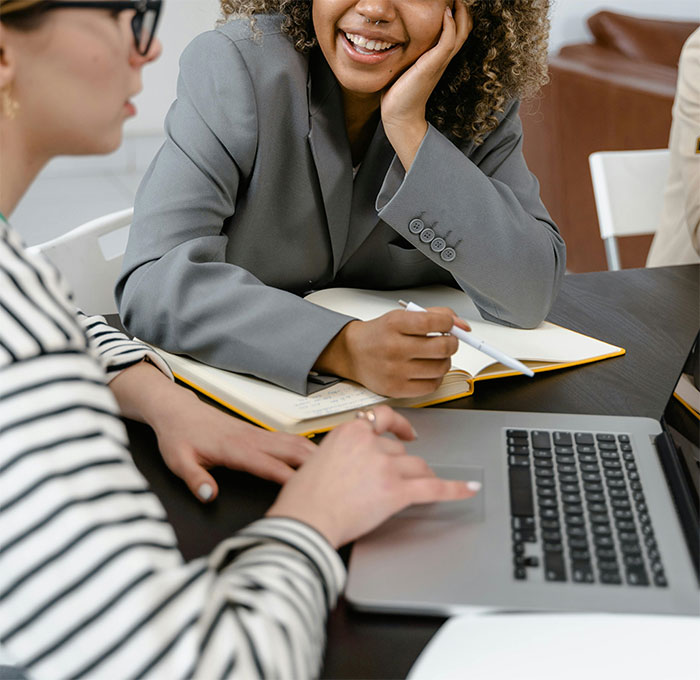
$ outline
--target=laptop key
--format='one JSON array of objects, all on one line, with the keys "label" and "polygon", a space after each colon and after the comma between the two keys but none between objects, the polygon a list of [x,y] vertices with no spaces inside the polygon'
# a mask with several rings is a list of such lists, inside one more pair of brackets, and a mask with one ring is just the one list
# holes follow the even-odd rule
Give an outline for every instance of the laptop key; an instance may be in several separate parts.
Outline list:
[{"label": "laptop key", "polygon": [[613,434],[599,433],[595,435],[598,442],[615,442],[615,437]]},{"label": "laptop key", "polygon": [[520,455],[529,456],[530,452],[529,446],[525,445],[510,445],[507,450],[509,455]]},{"label": "laptop key", "polygon": [[623,582],[619,573],[620,572],[602,572],[600,576],[600,581],[604,584],[615,585],[619,585]]},{"label": "laptop key", "polygon": [[558,519],[541,519],[541,525],[543,530],[555,530],[560,528],[560,524]]},{"label": "laptop key", "polygon": [[610,520],[608,513],[593,513],[589,515],[590,524],[608,524]]},{"label": "laptop key", "polygon": [[511,521],[513,529],[517,530],[524,529],[529,529],[534,530],[536,526],[534,515],[532,516],[514,516]]},{"label": "laptop key", "polygon": [[533,431],[530,433],[531,437],[531,441],[533,448],[538,449],[551,449],[551,438],[549,432],[543,431]]},{"label": "laptop key", "polygon": [[[511,514],[515,517],[533,517],[534,513],[533,493],[529,469],[520,467],[509,467],[509,483],[511,510]],[[533,518],[533,527],[534,525],[534,517]]]},{"label": "laptop key", "polygon": [[560,532],[555,530],[547,530],[542,532],[542,537],[544,541],[551,542],[561,542],[562,537]]},{"label": "laptop key", "polygon": [[573,446],[555,446],[555,454],[560,455],[573,455],[574,451]]},{"label": "laptop key", "polygon": [[511,455],[508,459],[508,463],[510,467],[530,467],[529,458],[520,456]]},{"label": "laptop key", "polygon": [[575,433],[575,440],[577,444],[582,445],[590,445],[594,444],[594,439],[592,433]]},{"label": "laptop key", "polygon": [[545,579],[548,581],[566,581],[566,572],[564,560],[562,552],[545,552],[544,559]]},{"label": "laptop key", "polygon": [[584,482],[584,490],[587,492],[591,492],[596,493],[603,492],[604,488],[603,485],[597,482]]},{"label": "laptop key", "polygon": [[664,573],[663,572],[655,573],[653,577],[655,585],[659,587],[667,587],[668,583]]},{"label": "laptop key", "polygon": [[624,556],[624,562],[627,567],[635,568],[639,568],[644,566],[644,560],[639,556],[629,555]]},{"label": "laptop key", "polygon": [[524,566],[516,566],[513,573],[514,574],[514,578],[518,580],[524,580],[527,578],[527,574],[526,570]]},{"label": "laptop key", "polygon": [[537,477],[535,481],[538,488],[553,487],[557,486],[555,480],[551,478]]},{"label": "laptop key", "polygon": [[617,564],[616,560],[618,555],[614,549],[606,548],[596,548],[596,557],[600,560],[599,565],[602,569],[604,564],[610,564],[611,561],[614,564],[616,569]]},{"label": "laptop key", "polygon": [[560,542],[543,542],[543,549],[545,553],[550,553],[554,552],[561,553],[563,550],[563,544]]},{"label": "laptop key", "polygon": [[539,558],[536,556],[528,556],[526,557],[525,558],[524,563],[526,567],[538,567],[540,562],[539,563]]},{"label": "laptop key", "polygon": [[577,445],[577,450],[578,454],[596,454],[597,452],[595,446],[591,445]]},{"label": "laptop key", "polygon": [[613,510],[613,516],[617,519],[631,519],[633,516],[631,510],[617,508]]},{"label": "laptop key", "polygon": [[629,435],[625,434],[622,434],[617,437],[619,442],[625,443],[629,443],[630,439]]},{"label": "laptop key", "polygon": [[553,432],[553,439],[555,446],[571,446],[573,442],[572,439],[571,433],[567,432]]},{"label": "laptop key", "polygon": [[519,429],[509,429],[505,432],[508,437],[521,438],[527,438],[528,434],[527,430]]},{"label": "laptop key", "polygon": [[573,538],[569,537],[568,542],[569,548],[572,550],[576,549],[579,550],[586,550],[589,546],[588,541],[584,538]]},{"label": "laptop key", "polygon": [[512,538],[513,542],[532,543],[537,542],[535,530],[518,530],[512,532]]},{"label": "laptop key", "polygon": [[626,571],[626,575],[627,581],[629,585],[638,586],[649,586],[649,581],[646,572],[643,568],[628,568]]},{"label": "laptop key", "polygon": [[591,557],[590,552],[584,549],[572,549],[570,553],[572,560],[585,561],[589,561]]},{"label": "laptop key", "polygon": [[582,479],[586,482],[599,482],[603,479],[600,474],[596,472],[583,472],[582,475]]},{"label": "laptop key", "polygon": [[533,455],[534,459],[541,459],[552,460],[552,454],[550,450],[540,449],[535,449]]},{"label": "laptop key", "polygon": [[599,442],[598,444],[598,448],[600,452],[609,451],[617,451],[617,445],[613,442]]},{"label": "laptop key", "polygon": [[554,477],[554,472],[552,468],[539,467],[535,469],[535,473],[537,477]]},{"label": "laptop key", "polygon": [[568,484],[562,484],[560,488],[563,494],[580,494],[580,488],[578,484],[566,483]]},{"label": "laptop key", "polygon": [[594,580],[592,568],[590,562],[580,562],[576,561],[572,563],[572,581],[579,583],[593,583]]},{"label": "laptop key", "polygon": [[626,532],[630,531],[632,532],[636,531],[636,526],[633,521],[625,520],[616,520],[616,526],[619,532]]},{"label": "laptop key", "polygon": [[559,478],[560,483],[574,483],[578,482],[578,476],[575,474],[570,474],[566,473],[564,474],[560,473]]}]

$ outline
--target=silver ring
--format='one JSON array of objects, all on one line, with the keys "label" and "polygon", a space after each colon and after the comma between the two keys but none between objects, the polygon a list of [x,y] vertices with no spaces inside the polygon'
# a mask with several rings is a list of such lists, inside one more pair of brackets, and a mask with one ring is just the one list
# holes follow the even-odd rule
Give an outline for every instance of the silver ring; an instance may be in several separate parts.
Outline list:
[{"label": "silver ring", "polygon": [[367,409],[362,409],[356,412],[355,416],[357,420],[358,419],[366,420],[370,425],[376,433],[376,415],[372,408],[365,408]]}]

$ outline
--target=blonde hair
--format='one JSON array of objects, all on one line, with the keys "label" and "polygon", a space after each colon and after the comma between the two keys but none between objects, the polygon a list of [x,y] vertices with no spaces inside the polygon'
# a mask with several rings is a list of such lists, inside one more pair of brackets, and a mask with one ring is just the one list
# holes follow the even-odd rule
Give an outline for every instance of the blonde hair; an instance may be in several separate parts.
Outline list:
[{"label": "blonde hair", "polygon": [[41,20],[42,13],[41,10],[48,4],[47,0],[0,0],[0,21],[19,30],[31,30],[37,27]]},{"label": "blonde hair", "polygon": [[[513,99],[533,96],[547,80],[547,56],[550,0],[458,0],[466,5],[474,19],[474,27],[466,43],[449,65],[429,99],[426,112],[428,120],[443,133],[457,140],[471,140],[478,144],[482,143],[486,135],[498,126],[496,114],[504,111],[507,103]],[[312,0],[219,0],[225,18],[248,18],[255,33],[255,15],[279,13],[283,16],[282,28],[299,52],[306,53],[317,45],[311,14]]]}]

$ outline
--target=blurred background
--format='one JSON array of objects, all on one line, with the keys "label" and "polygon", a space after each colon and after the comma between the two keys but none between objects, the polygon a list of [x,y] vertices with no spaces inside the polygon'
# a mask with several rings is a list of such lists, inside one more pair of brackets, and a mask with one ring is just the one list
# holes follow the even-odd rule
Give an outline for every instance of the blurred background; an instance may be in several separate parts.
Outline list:
[{"label": "blurred background", "polygon": [[[569,270],[575,272],[605,269],[605,259],[598,229],[587,158],[595,150],[658,148],[667,146],[679,52],[686,37],[700,21],[699,0],[573,0],[555,0],[551,14],[550,63],[551,82],[537,98],[524,105],[525,153],[529,166],[541,181],[543,198],[569,245]],[[194,36],[213,27],[220,15],[218,0],[166,0],[158,33],[164,47],[161,59],[144,70],[144,91],[135,100],[139,115],[127,123],[124,144],[117,152],[106,157],[58,158],[48,165],[15,211],[11,221],[29,245],[41,243],[95,217],[132,205],[139,181],[163,140],[163,121],[175,94],[179,55]],[[650,237],[633,237],[621,247],[622,266],[643,266]]]}]

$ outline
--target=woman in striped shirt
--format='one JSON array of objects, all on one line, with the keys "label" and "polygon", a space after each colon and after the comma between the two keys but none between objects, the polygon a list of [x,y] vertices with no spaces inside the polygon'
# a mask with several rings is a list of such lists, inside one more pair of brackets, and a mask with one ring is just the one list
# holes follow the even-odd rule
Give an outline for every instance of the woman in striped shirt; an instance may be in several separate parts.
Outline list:
[{"label": "woman in striped shirt", "polygon": [[[208,408],[169,380],[170,372],[157,356],[108,327],[102,319],[75,312],[63,278],[45,259],[29,255],[3,217],[0,221],[0,676],[43,678],[311,677],[319,673],[323,649],[325,619],[344,583],[344,569],[335,549],[368,531],[410,503],[465,498],[475,492],[467,484],[436,479],[422,460],[408,456],[399,440],[378,436],[387,431],[406,441],[414,436],[408,422],[386,407],[331,433],[316,452],[301,440],[266,434]],[[160,0],[110,1],[0,0],[0,212],[9,215],[38,171],[55,154],[108,152],[119,144],[123,120],[134,112],[128,99],[140,89],[140,69],[160,53],[153,36]],[[204,499],[215,497],[216,484],[205,468],[220,463],[287,483],[266,516],[219,545],[209,556],[184,564],[162,507],[129,457],[121,414],[152,424],[167,462]],[[297,473],[289,468],[305,461]]]}]

